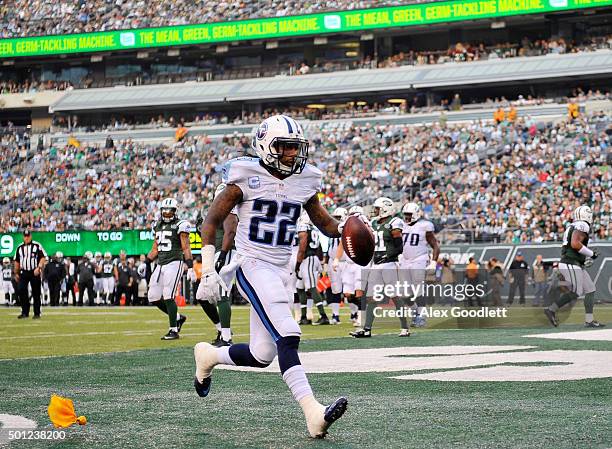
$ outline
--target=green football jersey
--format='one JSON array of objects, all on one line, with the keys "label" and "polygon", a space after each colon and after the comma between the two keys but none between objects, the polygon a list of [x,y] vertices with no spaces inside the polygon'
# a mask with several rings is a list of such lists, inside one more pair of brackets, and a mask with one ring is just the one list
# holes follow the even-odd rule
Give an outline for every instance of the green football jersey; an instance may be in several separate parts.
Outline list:
[{"label": "green football jersey", "polygon": [[180,233],[189,233],[191,226],[188,221],[176,219],[168,223],[161,221],[157,222],[153,228],[155,239],[157,243],[158,255],[157,263],[160,265],[165,265],[171,262],[183,260],[183,251],[181,246],[180,237]]},{"label": "green football jersey", "polygon": [[307,236],[307,244],[305,252],[304,257],[305,258],[313,256],[318,256],[320,252],[320,238],[318,232],[312,224],[303,224],[299,223],[297,227],[297,235],[301,232],[306,232]]},{"label": "green football jersey", "polygon": [[390,250],[393,246],[393,241],[392,230],[397,229],[401,231],[403,228],[403,223],[401,219],[396,217],[393,217],[381,223],[378,219],[372,220],[372,226],[375,238],[375,248],[373,260],[375,265],[384,262],[393,262],[398,261],[399,255],[391,256]]},{"label": "green football jersey", "polygon": [[[222,250],[223,241],[224,237],[224,231],[221,227],[216,230],[215,241],[215,251],[217,252]],[[230,250],[235,250],[235,241],[233,241]]]},{"label": "green football jersey", "polygon": [[573,233],[577,230],[583,232],[587,235],[586,239],[582,242],[584,246],[588,246],[590,226],[585,221],[577,221],[569,225],[566,230],[563,237],[563,243],[561,253],[561,258],[560,262],[562,263],[582,266],[587,258],[571,247],[571,241]]}]

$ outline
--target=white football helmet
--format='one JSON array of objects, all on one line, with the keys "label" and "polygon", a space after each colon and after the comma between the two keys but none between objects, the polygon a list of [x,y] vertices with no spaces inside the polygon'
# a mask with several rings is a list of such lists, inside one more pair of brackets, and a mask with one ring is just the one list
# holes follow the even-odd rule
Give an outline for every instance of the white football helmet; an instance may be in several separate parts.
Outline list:
[{"label": "white football helmet", "polygon": [[105,251],[104,258],[106,261],[110,261],[112,259],[112,255],[111,253],[107,251],[106,253]]},{"label": "white football helmet", "polygon": [[394,214],[395,210],[393,201],[389,198],[385,197],[380,197],[376,199],[373,205],[374,216],[377,218],[384,218],[392,216]]},{"label": "white football helmet", "polygon": [[87,251],[86,253],[85,251],[84,258],[91,261],[93,258],[93,253],[91,251]]},{"label": "white football helmet", "polygon": [[95,253],[95,258],[98,260],[102,258],[102,253],[98,251],[96,252]]},{"label": "white football helmet", "polygon": [[341,221],[345,219],[348,215],[348,213],[347,209],[342,207],[338,207],[333,211],[331,215],[339,221]]},{"label": "white football helmet", "polygon": [[[264,164],[282,174],[287,175],[297,174],[301,173],[306,163],[308,155],[309,142],[304,136],[302,128],[297,122],[290,117],[283,115],[275,115],[263,121],[258,127],[252,140],[252,147]],[[297,152],[292,164],[288,165],[282,162],[284,152],[289,149],[295,149]]]},{"label": "white football helmet", "polygon": [[5,266],[10,265],[11,261],[10,258],[6,257],[4,257],[3,260],[3,265]]},{"label": "white football helmet", "polygon": [[176,212],[178,208],[178,204],[175,198],[166,198],[161,201],[160,208],[162,221],[167,222],[165,223],[172,222],[176,217]]},{"label": "white football helmet", "polygon": [[225,189],[226,185],[225,183],[222,183],[218,185],[215,190],[213,199],[216,199],[219,194]]},{"label": "white football helmet", "polygon": [[356,205],[354,206],[352,206],[348,211],[349,215],[358,214],[363,215],[364,213],[363,207]]},{"label": "white football helmet", "polygon": [[411,224],[417,221],[421,216],[421,208],[417,203],[409,202],[403,207],[402,211],[404,218],[407,223]]},{"label": "white football helmet", "polygon": [[57,251],[55,255],[55,259],[58,261],[62,261],[62,260],[64,256],[62,252],[61,251]]},{"label": "white football helmet", "polygon": [[590,225],[592,225],[593,217],[592,209],[588,206],[579,206],[573,211],[572,216],[572,221],[582,221],[586,222]]}]

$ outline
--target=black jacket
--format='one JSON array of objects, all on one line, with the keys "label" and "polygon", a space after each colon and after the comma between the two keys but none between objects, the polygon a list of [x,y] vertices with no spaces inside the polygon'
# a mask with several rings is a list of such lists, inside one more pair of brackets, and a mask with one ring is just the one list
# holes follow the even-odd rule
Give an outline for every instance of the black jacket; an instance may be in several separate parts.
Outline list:
[{"label": "black jacket", "polygon": [[94,266],[89,260],[83,259],[77,268],[78,280],[79,284],[87,283],[93,279],[94,275]]},{"label": "black jacket", "polygon": [[515,280],[524,280],[526,277],[529,270],[529,266],[525,260],[519,261],[515,259],[510,266],[510,273],[514,276]]},{"label": "black jacket", "polygon": [[44,269],[44,278],[50,283],[59,283],[65,278],[66,274],[66,270],[64,262],[60,261],[53,260],[47,264]]}]

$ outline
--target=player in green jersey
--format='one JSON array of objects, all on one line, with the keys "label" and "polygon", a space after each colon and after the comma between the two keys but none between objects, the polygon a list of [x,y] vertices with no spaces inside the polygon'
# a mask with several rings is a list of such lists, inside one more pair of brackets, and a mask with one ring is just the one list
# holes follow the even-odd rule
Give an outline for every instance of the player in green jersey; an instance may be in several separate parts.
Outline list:
[{"label": "player in green jersey", "polygon": [[558,326],[557,311],[563,306],[584,295],[585,319],[585,327],[594,328],[604,327],[604,325],[593,319],[594,299],[596,288],[587,270],[593,264],[593,260],[599,256],[598,250],[588,248],[590,230],[592,226],[593,214],[589,206],[580,206],[572,212],[572,222],[567,228],[564,234],[559,267],[559,272],[563,277],[561,284],[562,293],[557,300],[543,311],[553,326]]},{"label": "player in green jersey", "polygon": [[160,206],[161,216],[159,221],[154,224],[153,229],[155,239],[151,250],[147,256],[147,262],[151,263],[156,260],[157,265],[151,276],[148,293],[148,301],[154,304],[169,317],[170,328],[167,334],[162,337],[163,340],[174,340],[179,338],[180,329],[186,320],[185,316],[179,314],[175,299],[185,266],[189,269],[188,276],[193,279],[193,261],[189,239],[189,230],[191,226],[188,221],[179,219],[177,215],[178,203],[174,198],[167,198],[162,201]]}]

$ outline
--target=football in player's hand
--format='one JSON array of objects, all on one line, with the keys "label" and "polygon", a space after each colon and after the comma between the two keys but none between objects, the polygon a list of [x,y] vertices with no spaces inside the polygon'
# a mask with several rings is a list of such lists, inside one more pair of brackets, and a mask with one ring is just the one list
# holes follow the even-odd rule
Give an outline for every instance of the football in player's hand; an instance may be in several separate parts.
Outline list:
[{"label": "football in player's hand", "polygon": [[374,253],[375,243],[374,237],[372,232],[366,224],[357,216],[350,216],[347,220],[342,231],[342,242],[344,250],[349,258],[358,265],[363,266],[368,265],[372,258]]}]

